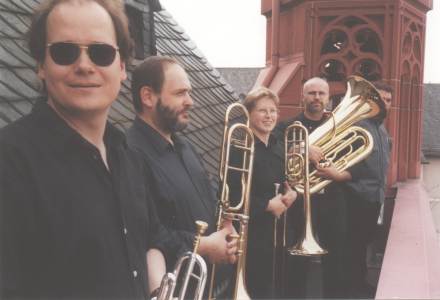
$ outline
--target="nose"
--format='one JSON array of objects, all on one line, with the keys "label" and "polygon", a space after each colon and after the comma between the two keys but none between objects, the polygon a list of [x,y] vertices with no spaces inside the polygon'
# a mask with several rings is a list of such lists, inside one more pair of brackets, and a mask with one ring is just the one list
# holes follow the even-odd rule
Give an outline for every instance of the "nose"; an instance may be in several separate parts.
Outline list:
[{"label": "nose", "polygon": [[86,49],[81,48],[81,51],[79,56],[76,62],[75,61],[76,71],[81,73],[82,72],[89,73],[94,70],[94,63],[91,61]]},{"label": "nose", "polygon": [[194,104],[194,102],[189,92],[185,98],[184,105],[187,106],[192,107]]}]

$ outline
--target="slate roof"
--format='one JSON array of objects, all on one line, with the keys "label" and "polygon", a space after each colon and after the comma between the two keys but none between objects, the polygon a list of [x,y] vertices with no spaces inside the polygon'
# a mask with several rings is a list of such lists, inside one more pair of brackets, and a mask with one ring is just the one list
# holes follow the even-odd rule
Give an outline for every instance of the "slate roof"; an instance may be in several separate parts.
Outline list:
[{"label": "slate roof", "polygon": [[[143,17],[141,24],[143,32],[145,56],[153,54],[165,55],[173,57],[181,63],[189,74],[193,89],[193,97],[195,104],[192,114],[192,122],[184,133],[191,141],[201,155],[208,171],[215,181],[217,174],[219,151],[223,126],[224,113],[227,106],[238,99],[237,95],[216,70],[209,63],[188,36],[167,11],[160,9],[160,3],[156,0],[126,0],[126,5],[137,10]],[[29,26],[31,13],[40,0],[0,0],[0,128],[30,112],[33,103],[40,97],[38,80],[35,73],[35,62],[29,55],[24,38],[24,34]],[[131,66],[127,67],[129,80],[124,82],[118,99],[112,107],[110,114],[110,121],[123,129],[128,127],[135,115],[131,102],[130,86],[131,70],[140,60],[134,59]],[[154,25],[149,21],[154,18]]]},{"label": "slate roof", "polygon": [[233,88],[240,97],[244,97],[250,92],[254,85],[260,72],[263,68],[254,67],[242,68],[237,68],[230,67],[226,68],[216,68],[228,83],[229,82]]}]

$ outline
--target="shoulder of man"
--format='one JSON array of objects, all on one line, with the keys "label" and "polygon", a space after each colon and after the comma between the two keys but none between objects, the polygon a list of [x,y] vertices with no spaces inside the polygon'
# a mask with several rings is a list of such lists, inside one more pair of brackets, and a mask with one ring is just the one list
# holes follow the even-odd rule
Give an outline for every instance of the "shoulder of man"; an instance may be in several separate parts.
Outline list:
[{"label": "shoulder of man", "polygon": [[0,129],[0,144],[3,145],[18,146],[26,144],[32,140],[35,135],[34,134],[38,127],[35,121],[30,114],[23,117],[11,123]]}]

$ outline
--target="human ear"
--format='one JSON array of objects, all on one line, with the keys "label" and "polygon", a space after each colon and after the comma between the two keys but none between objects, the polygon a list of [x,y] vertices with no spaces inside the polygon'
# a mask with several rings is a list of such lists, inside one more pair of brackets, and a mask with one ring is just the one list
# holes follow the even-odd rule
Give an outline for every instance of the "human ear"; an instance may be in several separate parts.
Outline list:
[{"label": "human ear", "polygon": [[153,108],[155,104],[157,96],[156,96],[154,92],[151,88],[147,86],[143,86],[140,90],[140,96],[143,107],[144,106],[148,108]]}]

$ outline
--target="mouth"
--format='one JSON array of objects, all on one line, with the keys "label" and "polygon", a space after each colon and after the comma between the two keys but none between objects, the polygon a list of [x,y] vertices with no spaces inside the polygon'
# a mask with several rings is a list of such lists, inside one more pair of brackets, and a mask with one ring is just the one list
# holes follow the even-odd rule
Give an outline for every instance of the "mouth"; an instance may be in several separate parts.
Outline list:
[{"label": "mouth", "polygon": [[188,108],[186,107],[182,109],[180,113],[184,115],[189,115],[191,110],[191,108]]},{"label": "mouth", "polygon": [[90,83],[86,83],[82,84],[84,83],[76,84],[76,83],[74,84],[69,84],[69,87],[79,89],[80,89],[97,88],[101,86],[98,84]]}]

